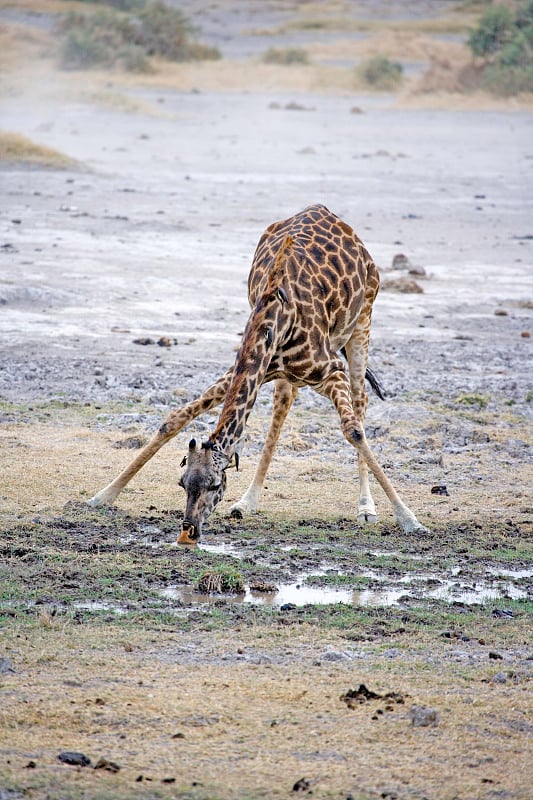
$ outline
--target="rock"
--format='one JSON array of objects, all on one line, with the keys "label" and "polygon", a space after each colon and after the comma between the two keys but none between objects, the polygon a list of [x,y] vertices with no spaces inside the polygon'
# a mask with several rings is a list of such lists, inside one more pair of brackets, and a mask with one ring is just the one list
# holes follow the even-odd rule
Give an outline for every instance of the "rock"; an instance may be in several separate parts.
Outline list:
[{"label": "rock", "polygon": [[146,444],[147,440],[145,437],[139,436],[130,436],[123,440],[119,440],[115,442],[112,446],[117,449],[140,449]]},{"label": "rock", "polygon": [[85,756],[83,753],[74,751],[65,751],[60,753],[57,757],[61,762],[69,765],[76,766],[80,766],[84,767],[90,765],[91,761],[89,757]]},{"label": "rock", "polygon": [[303,791],[308,791],[311,786],[311,782],[305,778],[301,778],[292,786],[292,791],[296,792]]},{"label": "rock", "polygon": [[449,493],[447,489],[446,485],[436,485],[431,487],[431,494],[436,495],[450,496],[449,495]]},{"label": "rock", "polygon": [[504,309],[500,308],[498,308],[494,311],[494,315],[499,316],[508,316],[508,312]]},{"label": "rock", "polygon": [[400,278],[383,280],[381,284],[381,289],[384,291],[396,291],[400,293],[423,293],[423,289],[413,278],[401,277]]},{"label": "rock", "polygon": [[112,773],[116,773],[120,770],[120,766],[116,763],[105,758],[106,757],[101,757],[95,765],[93,769],[103,769],[107,771]]},{"label": "rock", "polygon": [[424,706],[413,705],[410,710],[410,714],[411,722],[414,727],[436,727],[439,723],[439,719],[438,712],[434,709]]},{"label": "rock", "polygon": [[529,330],[525,330],[521,332],[521,337],[524,338],[530,338],[531,334]]},{"label": "rock", "polygon": [[503,672],[499,672],[492,677],[492,682],[494,683],[503,684],[507,683],[508,678],[507,673]]},{"label": "rock", "polygon": [[399,253],[393,256],[392,263],[392,269],[398,270],[407,269],[411,268],[411,263],[406,255],[402,253]]},{"label": "rock", "polygon": [[140,345],[146,346],[149,345],[154,345],[155,341],[149,337],[142,337],[137,339],[133,340],[133,343]]},{"label": "rock", "polygon": [[328,650],[322,654],[321,659],[325,661],[335,662],[348,661],[352,660],[350,655],[346,652],[333,650]]}]

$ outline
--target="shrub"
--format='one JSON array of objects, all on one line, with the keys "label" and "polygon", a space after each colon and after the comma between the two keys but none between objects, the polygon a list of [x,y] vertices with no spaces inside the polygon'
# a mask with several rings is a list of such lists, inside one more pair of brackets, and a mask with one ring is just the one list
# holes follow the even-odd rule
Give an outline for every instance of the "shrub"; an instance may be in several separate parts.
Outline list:
[{"label": "shrub", "polygon": [[[59,27],[62,38],[60,49],[60,63],[63,68],[70,69],[89,68],[95,66],[109,67],[118,65],[129,71],[146,71],[150,69],[149,56],[157,56],[174,61],[200,60],[219,58],[221,53],[216,49],[191,40],[192,29],[186,18],[180,11],[167,7],[161,1],[148,4],[143,1],[142,9],[137,13],[124,13],[107,8],[99,10],[91,14],[71,13],[62,18]],[[114,4],[129,6],[134,0],[109,0]],[[135,0],[136,9],[140,0]]]},{"label": "shrub", "polygon": [[487,56],[500,50],[507,40],[512,26],[512,15],[508,7],[496,5],[488,8],[484,13],[481,18],[477,28],[471,31],[468,41],[469,46],[474,55],[479,56]]},{"label": "shrub", "polygon": [[468,43],[473,55],[484,59],[480,75],[480,86],[494,93],[504,95],[511,95],[521,92],[533,91],[533,0],[529,0],[517,8],[513,13],[509,8],[502,6],[490,6],[480,18],[477,28],[470,32]]},{"label": "shrub", "polygon": [[271,48],[263,54],[262,59],[263,63],[284,65],[303,64],[309,64],[309,59],[308,55],[305,50],[298,48],[289,48],[283,49],[275,48]]},{"label": "shrub", "polygon": [[393,62],[385,56],[381,55],[376,55],[361,62],[357,69],[357,73],[359,77],[366,85],[375,89],[387,91],[395,88],[401,83],[403,70],[401,64],[397,62]]}]

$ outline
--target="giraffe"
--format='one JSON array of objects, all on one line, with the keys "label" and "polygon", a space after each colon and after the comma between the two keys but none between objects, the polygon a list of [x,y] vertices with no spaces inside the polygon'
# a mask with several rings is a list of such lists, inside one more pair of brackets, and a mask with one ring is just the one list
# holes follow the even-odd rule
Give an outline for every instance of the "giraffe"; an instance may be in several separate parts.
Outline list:
[{"label": "giraffe", "polygon": [[215,428],[199,447],[193,438],[181,465],[186,467],[179,481],[187,494],[185,513],[178,538],[179,544],[197,544],[204,522],[223,497],[226,487],[226,470],[235,463],[238,468],[238,446],[261,385],[274,380],[273,409],[271,423],[254,477],[244,496],[229,509],[233,517],[256,511],[264,481],[284,422],[301,387],[308,386],[331,400],[339,415],[342,433],[357,452],[360,483],[357,518],[372,523],[378,518],[369,483],[369,469],[391,502],[397,522],[405,533],[426,529],[400,498],[369,446],[363,429],[368,399],[364,377],[380,392],[367,363],[372,307],[379,288],[379,271],[364,245],[349,225],[324,206],[317,203],[286,219],[269,225],[258,242],[248,280],[248,293],[251,310],[234,365],[197,399],[179,409],[172,410],[155,435],[123,471],[88,502],[94,506],[111,503],[146,462],[193,419],[222,403],[222,409]]}]

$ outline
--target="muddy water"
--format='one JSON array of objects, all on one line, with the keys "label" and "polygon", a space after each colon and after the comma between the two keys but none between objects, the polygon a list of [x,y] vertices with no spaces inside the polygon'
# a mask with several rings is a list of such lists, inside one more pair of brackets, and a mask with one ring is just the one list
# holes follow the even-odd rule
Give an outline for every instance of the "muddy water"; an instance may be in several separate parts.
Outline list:
[{"label": "muddy water", "polygon": [[[271,591],[260,591],[247,587],[244,593],[235,595],[206,594],[171,584],[161,591],[162,596],[184,604],[196,606],[216,604],[223,598],[229,602],[258,605],[275,608],[313,604],[323,605],[340,603],[356,606],[395,606],[411,599],[432,599],[452,603],[470,605],[498,599],[528,599],[528,591],[515,585],[515,581],[533,577],[533,569],[513,569],[494,567],[487,572],[495,577],[481,580],[460,576],[461,568],[457,567],[451,569],[446,576],[430,572],[407,572],[401,577],[393,579],[388,575],[375,569],[358,571],[357,578],[367,578],[379,586],[366,589],[345,588],[340,586],[322,586],[312,585],[311,581],[321,577],[334,575],[342,579],[348,575],[331,564],[322,564],[311,571],[301,571],[292,580],[279,582]],[[233,544],[216,544],[202,543],[198,548],[208,553],[231,556],[239,560],[244,554]],[[395,555],[390,552],[380,551],[381,555]],[[417,560],[423,560],[423,556],[417,556]]]}]

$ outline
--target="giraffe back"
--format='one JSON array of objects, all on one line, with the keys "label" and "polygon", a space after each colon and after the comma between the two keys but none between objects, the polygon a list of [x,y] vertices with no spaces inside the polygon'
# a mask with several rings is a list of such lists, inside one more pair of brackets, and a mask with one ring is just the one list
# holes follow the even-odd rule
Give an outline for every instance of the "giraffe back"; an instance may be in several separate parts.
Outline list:
[{"label": "giraffe back", "polygon": [[252,308],[264,289],[268,274],[275,264],[277,255],[287,236],[293,239],[293,256],[287,260],[285,287],[297,312],[297,327],[301,336],[310,339],[316,354],[320,341],[328,344],[332,351],[339,351],[351,336],[356,326],[358,316],[366,296],[375,297],[379,287],[379,276],[376,266],[362,242],[349,225],[324,206],[319,204],[310,206],[288,219],[274,223],[268,227],[260,239],[254,257],[248,281],[249,300]]}]

